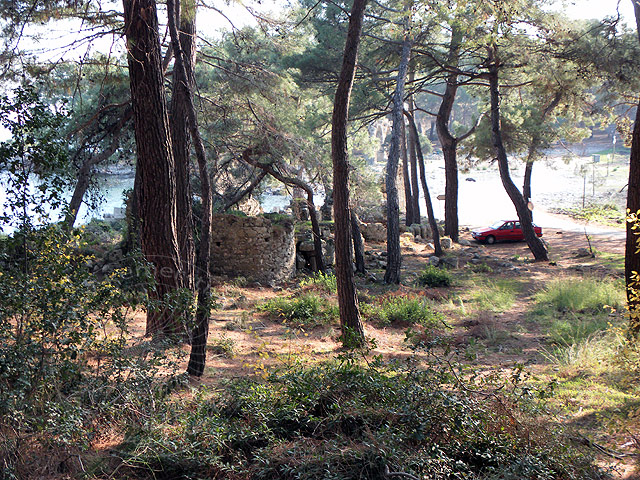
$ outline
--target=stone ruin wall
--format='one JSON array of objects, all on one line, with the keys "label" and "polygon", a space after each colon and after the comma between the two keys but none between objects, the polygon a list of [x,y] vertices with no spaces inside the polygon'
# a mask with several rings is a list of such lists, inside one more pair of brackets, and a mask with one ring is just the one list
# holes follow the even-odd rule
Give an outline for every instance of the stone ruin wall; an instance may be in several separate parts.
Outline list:
[{"label": "stone ruin wall", "polygon": [[296,269],[295,235],[293,223],[289,220],[279,220],[275,222],[263,217],[242,217],[231,215],[215,214],[212,219],[211,270],[214,275],[243,276],[249,280],[267,284],[275,284],[289,279],[294,276]]}]

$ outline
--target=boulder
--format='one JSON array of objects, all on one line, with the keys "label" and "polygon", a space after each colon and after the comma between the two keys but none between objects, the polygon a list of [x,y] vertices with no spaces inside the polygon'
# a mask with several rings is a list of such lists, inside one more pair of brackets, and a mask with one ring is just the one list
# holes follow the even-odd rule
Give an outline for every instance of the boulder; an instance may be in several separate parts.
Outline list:
[{"label": "boulder", "polygon": [[301,252],[312,252],[315,250],[315,246],[313,241],[311,240],[305,240],[301,242],[300,242],[298,246],[298,251]]},{"label": "boulder", "polygon": [[121,249],[117,248],[109,252],[106,257],[106,261],[111,263],[115,263],[121,261],[124,257],[123,252]]},{"label": "boulder", "polygon": [[440,258],[434,255],[430,257],[429,258],[429,265],[435,266],[437,267],[440,263]]},{"label": "boulder", "polygon": [[251,196],[247,196],[237,204],[237,209],[242,212],[249,216],[255,216],[263,213],[262,207],[259,201]]},{"label": "boulder", "polygon": [[333,240],[322,241],[323,261],[326,266],[334,264],[335,260],[335,245]]},{"label": "boulder", "polygon": [[409,227],[409,231],[413,234],[414,238],[419,236],[422,237],[421,225],[419,224],[413,224]]},{"label": "boulder", "polygon": [[448,266],[448,267],[456,269],[459,268],[459,261],[458,257],[453,256],[455,257],[445,257],[441,259],[441,263],[442,263]]},{"label": "boulder", "polygon": [[381,243],[386,242],[387,236],[386,226],[381,223],[363,223],[361,226],[361,232],[366,242]]},{"label": "boulder", "polygon": [[586,248],[582,247],[581,249],[580,247],[576,253],[577,258],[578,257],[591,257],[592,255],[592,253]]},{"label": "boulder", "polygon": [[451,238],[447,237],[441,237],[440,240],[441,247],[444,249],[451,249],[453,246],[453,242]]}]

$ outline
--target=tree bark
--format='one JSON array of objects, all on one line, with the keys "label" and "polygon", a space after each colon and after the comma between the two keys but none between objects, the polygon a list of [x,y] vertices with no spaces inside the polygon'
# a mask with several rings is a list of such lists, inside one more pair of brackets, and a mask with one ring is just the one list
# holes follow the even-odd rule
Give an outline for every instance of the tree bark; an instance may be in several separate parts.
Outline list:
[{"label": "tree bark", "polygon": [[[638,251],[639,230],[636,222],[626,221],[625,269],[625,276],[627,292],[627,300],[630,318],[629,329],[629,336],[636,339],[640,336],[640,284],[638,275],[640,271],[640,255]],[[627,212],[640,216],[640,103],[636,115],[632,138],[627,198]]]},{"label": "tree bark", "polygon": [[387,216],[387,265],[384,279],[386,283],[393,283],[398,284],[400,280],[401,257],[399,237],[399,211],[396,181],[401,142],[402,128],[404,121],[404,89],[412,45],[407,28],[402,47],[401,59],[398,71],[396,87],[393,95],[392,126],[389,155],[386,174]]},{"label": "tree bark", "polygon": [[407,143],[406,129],[403,122],[402,128],[401,139],[402,174],[405,200],[405,223],[408,227],[414,223],[414,203],[412,197],[412,191],[411,180],[409,170],[408,141]]},{"label": "tree bark", "polygon": [[[453,241],[458,242],[459,238],[458,209],[458,176],[457,153],[458,140],[451,132],[449,128],[456,94],[458,89],[458,75],[452,71],[447,77],[445,89],[436,119],[436,128],[443,152],[445,167],[445,235],[449,236]],[[455,68],[458,66],[460,45],[462,41],[462,34],[459,27],[453,26],[447,63]]]},{"label": "tree bark", "polygon": [[362,274],[366,273],[365,262],[364,249],[364,245],[359,224],[360,222],[354,210],[351,208],[351,227],[353,242],[355,261],[356,273],[360,273]]},{"label": "tree bark", "polygon": [[178,315],[172,311],[169,297],[181,287],[181,270],[176,229],[176,198],[175,167],[170,136],[166,97],[163,82],[156,4],[154,0],[123,0],[128,56],[130,84],[137,152],[137,167],[140,175],[139,202],[141,226],[140,236],[142,251],[146,259],[153,265],[156,284],[150,295],[153,305],[148,308],[146,334],[186,334],[186,330]]},{"label": "tree bark", "polygon": [[[200,248],[198,250],[196,269],[198,294],[195,325],[191,334],[191,351],[186,373],[193,376],[202,376],[206,363],[206,347],[208,336],[211,305],[210,259],[212,210],[212,193],[207,166],[206,152],[198,127],[196,111],[193,101],[193,93],[189,82],[183,82],[184,96],[189,132],[194,145],[199,169],[201,187],[202,209]],[[187,79],[188,75],[185,58],[185,52],[182,48],[176,24],[176,15],[179,10],[179,0],[167,0],[168,24],[175,57],[175,68],[179,70],[179,76],[183,79]]]},{"label": "tree bark", "polygon": [[509,170],[507,154],[502,139],[502,134],[500,126],[499,95],[499,60],[494,46],[488,48],[489,54],[489,76],[491,100],[491,120],[493,144],[497,155],[500,175],[502,183],[516,210],[523,232],[526,241],[536,261],[548,261],[548,254],[546,248],[540,239],[535,233],[527,205],[521,193],[511,179]]},{"label": "tree bark", "polygon": [[[417,143],[419,138],[416,129],[409,128],[408,142],[408,146],[410,170],[410,180],[412,191],[411,198],[413,202],[412,208],[413,212],[413,217],[412,224],[414,223],[421,224],[421,217],[419,201],[419,196],[418,171],[416,159],[417,151]],[[412,94],[408,100],[408,105],[409,111],[413,113],[415,106]],[[409,81],[414,82],[414,72],[412,69],[409,73]]]},{"label": "tree bark", "polygon": [[417,133],[417,129],[413,115],[408,114],[409,124],[416,138],[416,149],[418,164],[420,171],[420,176],[425,199],[426,209],[427,207],[428,220],[432,233],[434,245],[434,252],[436,256],[441,256],[443,252],[441,247],[440,236],[437,223],[435,217],[432,203],[426,179],[425,165],[420,142]]},{"label": "tree bark", "polygon": [[194,71],[196,58],[196,39],[195,4],[194,0],[184,0],[182,11],[176,8],[176,20],[180,27],[179,38],[183,53],[184,69],[173,67],[173,84],[170,111],[170,121],[176,177],[176,197],[177,229],[178,241],[183,272],[183,285],[190,290],[194,290],[195,284],[195,247],[193,235],[194,227],[192,208],[192,193],[190,183],[190,141],[188,123],[188,101],[186,97],[195,85]]},{"label": "tree bark", "polygon": [[349,195],[349,168],[347,142],[347,131],[348,111],[352,86],[354,81],[357,55],[365,7],[368,0],[354,0],[351,11],[343,58],[343,62],[334,99],[331,139],[333,172],[333,189],[335,237],[336,277],[343,346],[362,346],[365,340],[363,327],[358,306],[352,264]]},{"label": "tree bark", "polygon": [[[533,165],[538,155],[538,151],[541,145],[541,138],[539,133],[534,133],[533,137],[529,146],[527,156],[523,184],[523,197],[528,207],[528,211],[531,221],[533,220],[532,210],[532,206],[529,205],[532,197],[531,182]],[[546,117],[558,106],[562,97],[562,92],[557,92],[551,102],[544,109],[541,113],[540,120],[541,124],[545,121]]]},{"label": "tree bark", "polygon": [[419,203],[420,189],[417,160],[417,147],[418,137],[411,133],[408,140],[409,142],[409,153],[410,151],[409,160],[412,193],[411,197],[413,204],[413,220],[412,224],[421,224],[421,212]]},{"label": "tree bark", "polygon": [[[636,340],[640,335],[640,283],[637,276],[640,272],[640,253],[638,253],[638,226],[633,222],[627,221],[626,226],[625,265],[625,276],[627,291],[627,300],[630,318],[629,327],[629,337]],[[640,215],[640,104],[639,102],[632,137],[627,198],[627,213]],[[640,41],[640,4],[637,0],[633,1],[638,36]]]}]

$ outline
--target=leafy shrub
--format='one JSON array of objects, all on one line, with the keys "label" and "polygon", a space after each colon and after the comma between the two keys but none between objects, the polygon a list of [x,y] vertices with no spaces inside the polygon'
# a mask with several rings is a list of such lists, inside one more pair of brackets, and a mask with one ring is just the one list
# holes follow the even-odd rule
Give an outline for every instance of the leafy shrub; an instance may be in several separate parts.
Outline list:
[{"label": "leafy shrub", "polygon": [[79,238],[52,226],[36,230],[22,230],[0,242],[0,374],[0,457],[8,459],[0,473],[26,477],[20,474],[25,445],[33,449],[41,442],[62,452],[86,447],[102,422],[114,415],[122,415],[122,404],[146,404],[157,380],[155,365],[167,355],[163,350],[158,357],[149,350],[143,359],[128,353],[125,338],[128,313],[136,300],[119,288],[126,279],[126,272],[118,270],[101,282],[95,281],[86,268],[87,257],[79,253],[82,247]]},{"label": "leafy shrub", "polygon": [[444,317],[441,313],[433,311],[430,304],[427,300],[416,297],[411,297],[401,296],[384,298],[378,305],[372,304],[362,304],[361,309],[364,316],[369,320],[382,326],[397,325],[403,326],[412,325],[419,325],[432,328],[444,325]]},{"label": "leafy shrub", "polygon": [[314,276],[308,277],[304,279],[300,282],[300,287],[312,287],[325,292],[330,293],[337,293],[337,280],[334,274],[329,273],[317,272]]},{"label": "leafy shrub", "polygon": [[446,287],[451,285],[452,277],[448,271],[431,265],[426,265],[424,269],[417,279],[418,284],[429,287]]},{"label": "leafy shrub", "polygon": [[223,356],[228,358],[232,358],[235,356],[236,348],[236,343],[234,340],[227,337],[223,335],[219,338],[211,339],[207,347],[208,351],[214,355],[218,355]]},{"label": "leafy shrub", "polygon": [[327,303],[327,301],[315,295],[309,294],[304,294],[298,297],[290,298],[277,297],[262,304],[257,307],[258,311],[263,311],[281,318],[295,326],[312,326],[322,324],[337,317],[337,307]]},{"label": "leafy shrub", "polygon": [[[377,362],[370,367],[362,367],[352,363],[329,363],[310,368],[293,368],[270,376],[264,381],[241,380],[230,383],[224,391],[203,389],[190,400],[182,396],[165,404],[159,415],[130,432],[118,453],[124,462],[119,475],[134,474],[148,478],[245,478],[289,480],[333,479],[352,480],[364,478],[378,480],[389,479],[388,472],[402,472],[413,477],[440,480],[455,478],[484,479],[557,479],[572,478],[584,480],[602,478],[592,462],[592,455],[582,456],[560,432],[536,419],[533,398],[512,384],[490,397],[479,393],[475,385],[460,385],[448,360],[422,369],[414,368],[415,362],[387,366]],[[482,384],[480,388],[495,389],[496,385]]]},{"label": "leafy shrub", "polygon": [[103,247],[120,243],[123,240],[126,229],[126,220],[116,220],[111,222],[104,220],[96,219],[92,219],[89,223],[76,229],[76,231],[81,237],[83,242],[88,245],[92,245]]}]

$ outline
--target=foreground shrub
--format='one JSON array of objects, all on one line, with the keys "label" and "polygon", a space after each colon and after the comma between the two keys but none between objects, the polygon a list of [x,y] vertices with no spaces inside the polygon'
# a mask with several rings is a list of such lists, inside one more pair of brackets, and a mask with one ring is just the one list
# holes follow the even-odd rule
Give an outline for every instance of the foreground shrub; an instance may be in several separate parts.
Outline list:
[{"label": "foreground shrub", "polygon": [[[350,363],[329,363],[310,368],[298,368],[270,375],[264,383],[241,379],[214,391],[202,388],[191,400],[177,399],[164,407],[162,415],[132,430],[119,450],[123,463],[120,473],[134,472],[139,478],[241,478],[285,480],[358,479],[381,480],[390,478],[389,472],[402,472],[406,478],[451,479],[590,479],[604,478],[591,463],[591,459],[572,449],[567,438],[540,419],[535,419],[536,407],[525,394],[512,384],[492,394],[477,391],[478,386],[460,385],[450,369],[448,360],[423,369],[413,368],[414,363],[363,367]],[[480,388],[495,389],[496,385],[483,384]]]},{"label": "foreground shrub", "polygon": [[384,297],[378,304],[362,304],[361,309],[363,314],[368,320],[381,326],[401,326],[420,325],[425,327],[434,328],[442,327],[444,324],[444,316],[439,312],[434,311],[430,302],[426,299],[418,297],[398,296]]},{"label": "foreground shrub", "polygon": [[308,277],[304,279],[300,282],[300,287],[311,287],[323,291],[327,293],[337,293],[337,281],[335,275],[329,273],[317,272],[314,276]]},{"label": "foreground shrub", "polygon": [[257,307],[257,311],[262,311],[285,320],[293,326],[305,326],[310,327],[326,323],[331,320],[337,318],[338,313],[336,305],[328,304],[326,300],[316,295],[310,294],[304,294],[298,297],[288,298],[276,297]]},{"label": "foreground shrub", "polygon": [[419,285],[430,287],[446,287],[451,285],[452,281],[452,276],[448,271],[432,265],[426,265],[424,269],[419,276],[417,280]]},{"label": "foreground shrub", "polygon": [[57,474],[61,462],[89,446],[92,439],[109,418],[123,414],[123,404],[140,409],[154,394],[158,362],[165,364],[166,352],[148,347],[144,357],[130,355],[125,342],[126,320],[132,306],[132,297],[120,289],[127,276],[125,271],[116,271],[102,282],[95,281],[86,268],[87,257],[79,253],[83,247],[78,237],[51,226],[37,230],[27,228],[0,242],[0,411],[0,478],[33,478],[29,472],[44,476],[49,467]]}]

